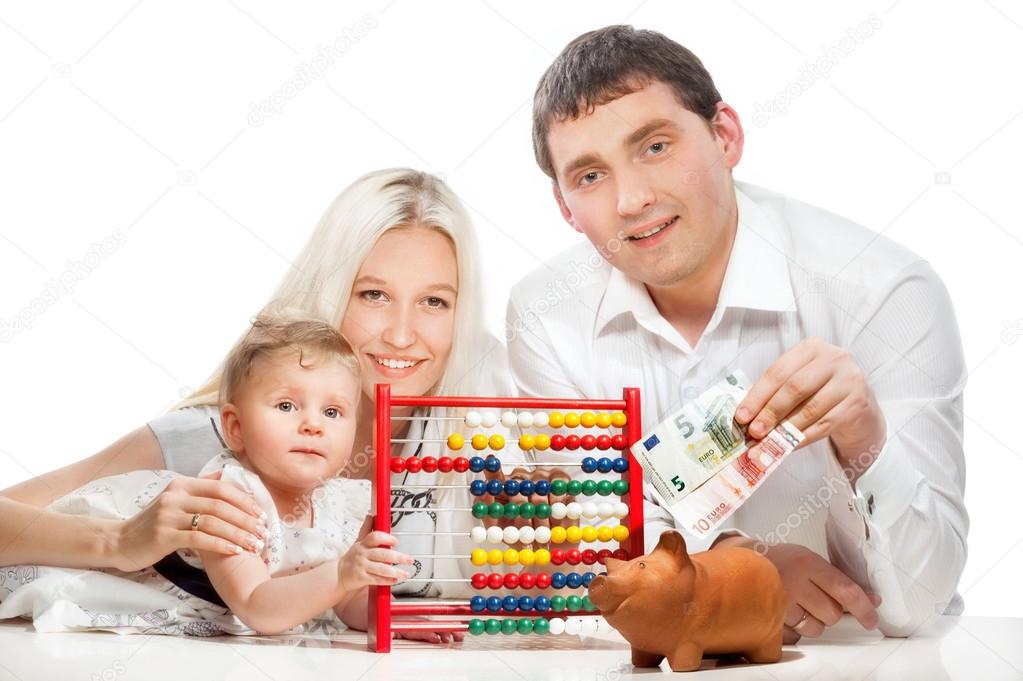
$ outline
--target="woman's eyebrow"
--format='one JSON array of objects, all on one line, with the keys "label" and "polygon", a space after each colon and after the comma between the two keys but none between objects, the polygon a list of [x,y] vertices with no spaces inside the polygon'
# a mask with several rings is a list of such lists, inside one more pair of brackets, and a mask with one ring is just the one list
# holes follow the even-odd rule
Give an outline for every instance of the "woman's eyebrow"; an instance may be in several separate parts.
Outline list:
[{"label": "woman's eyebrow", "polygon": [[457,295],[457,289],[449,284],[443,283],[439,283],[428,286],[426,290],[439,291],[448,291],[453,295]]}]

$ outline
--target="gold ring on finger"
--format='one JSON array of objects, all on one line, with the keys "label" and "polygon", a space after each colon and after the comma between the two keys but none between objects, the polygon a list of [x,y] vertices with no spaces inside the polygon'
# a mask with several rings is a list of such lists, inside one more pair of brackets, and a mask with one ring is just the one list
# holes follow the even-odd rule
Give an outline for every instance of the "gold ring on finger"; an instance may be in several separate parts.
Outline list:
[{"label": "gold ring on finger", "polygon": [[199,522],[201,515],[200,513],[195,513],[192,517],[190,525],[190,529],[194,531],[198,529]]}]

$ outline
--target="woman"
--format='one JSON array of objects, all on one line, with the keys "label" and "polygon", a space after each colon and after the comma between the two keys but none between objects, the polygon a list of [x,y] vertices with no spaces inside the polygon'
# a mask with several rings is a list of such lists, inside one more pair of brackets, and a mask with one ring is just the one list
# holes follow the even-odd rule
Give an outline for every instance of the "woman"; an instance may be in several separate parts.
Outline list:
[{"label": "woman", "polygon": [[[468,216],[450,189],[436,177],[410,169],[376,171],[360,178],[334,200],[273,297],[273,302],[330,322],[345,334],[362,362],[364,394],[349,477],[373,477],[373,399],[376,382],[390,382],[393,394],[514,394],[504,368],[503,346],[484,331],[476,238]],[[33,563],[69,567],[109,567],[132,571],[153,564],[176,549],[189,548],[230,553],[233,545],[249,545],[258,531],[258,510],[240,489],[218,480],[189,478],[175,480],[148,508],[125,522],[64,516],[43,509],[53,500],[96,478],[139,469],[169,469],[190,477],[224,447],[219,431],[217,369],[210,380],[174,410],[133,431],[94,456],[10,488],[0,496],[0,562],[6,565]],[[399,533],[399,550],[419,557],[413,579],[394,590],[414,595],[449,595],[458,591],[459,583],[429,579],[468,577],[467,561],[431,561],[429,554],[467,554],[470,519],[466,513],[407,511],[469,505],[467,490],[435,487],[466,482],[461,473],[398,475],[392,482],[416,487],[392,494],[394,532]],[[392,437],[413,440],[443,438],[452,428],[430,418],[449,414],[394,413],[411,419],[392,422]],[[424,444],[412,442],[400,454],[407,457]],[[202,514],[199,529],[189,527],[195,513]]]}]

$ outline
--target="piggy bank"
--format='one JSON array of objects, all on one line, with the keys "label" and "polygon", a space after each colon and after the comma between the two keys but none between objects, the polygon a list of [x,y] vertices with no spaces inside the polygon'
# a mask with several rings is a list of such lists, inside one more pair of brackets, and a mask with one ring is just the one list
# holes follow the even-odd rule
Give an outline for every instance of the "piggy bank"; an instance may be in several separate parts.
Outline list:
[{"label": "piggy bank", "polygon": [[606,560],[607,574],[596,577],[590,584],[589,597],[612,627],[618,630],[631,644],[632,664],[638,667],[657,667],[666,656],[673,672],[699,669],[704,654],[740,655],[751,663],[773,663],[781,659],[785,599],[780,576],[771,562],[755,551],[737,547],[716,549],[689,556],[683,537],[677,531],[663,533],[652,553],[626,561],[611,559]]}]

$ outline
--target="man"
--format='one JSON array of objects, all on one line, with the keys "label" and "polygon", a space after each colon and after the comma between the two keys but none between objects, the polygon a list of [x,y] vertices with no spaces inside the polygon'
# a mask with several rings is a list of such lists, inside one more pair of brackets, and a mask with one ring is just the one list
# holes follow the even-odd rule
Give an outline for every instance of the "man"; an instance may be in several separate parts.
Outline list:
[{"label": "man", "polygon": [[[589,239],[529,275],[513,289],[508,312],[509,347],[513,372],[523,395],[607,397],[632,384],[642,389],[644,425],[648,428],[737,367],[756,381],[735,416],[757,438],[786,418],[803,431],[807,439],[728,522],[728,530],[704,544],[689,536],[690,550],[740,544],[764,551],[781,573],[787,594],[786,641],[818,636],[847,610],[866,628],[878,626],[886,635],[907,636],[934,614],[962,611],[956,588],[965,560],[968,520],[963,501],[962,395],[966,374],[957,324],[944,285],[924,260],[885,238],[824,211],[733,180],[731,171],[741,160],[744,138],[738,114],[721,99],[708,72],[691,52],[659,33],[614,26],[582,35],[566,47],[539,81],[534,101],[533,146],[565,221]],[[649,543],[674,523],[668,510],[647,503]]]}]

